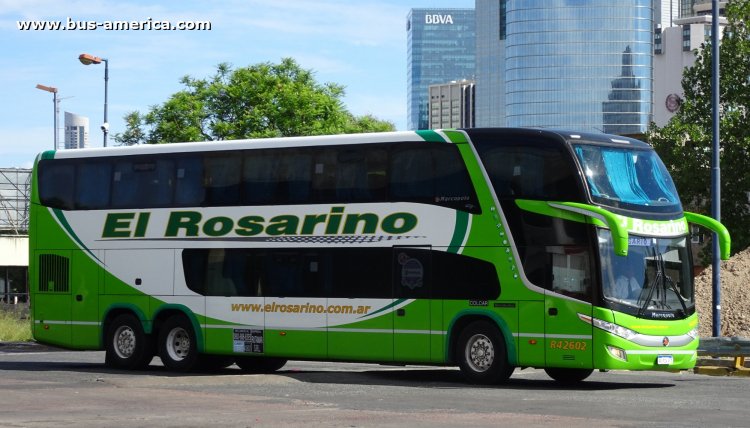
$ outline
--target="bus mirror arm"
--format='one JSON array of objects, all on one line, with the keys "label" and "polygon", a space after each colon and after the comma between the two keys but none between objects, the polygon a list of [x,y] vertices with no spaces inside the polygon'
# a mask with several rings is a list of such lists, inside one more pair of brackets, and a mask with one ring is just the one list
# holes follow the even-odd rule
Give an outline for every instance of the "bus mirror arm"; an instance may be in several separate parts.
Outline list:
[{"label": "bus mirror arm", "polygon": [[616,215],[601,207],[581,203],[571,202],[548,202],[517,199],[516,204],[522,209],[539,214],[575,221],[584,222],[588,219],[594,220],[594,224],[600,224],[607,227],[611,232],[613,240],[613,245],[615,254],[621,256],[627,256],[628,252],[628,230],[618,219]]},{"label": "bus mirror arm", "polygon": [[692,212],[683,212],[688,223],[692,223],[706,228],[716,233],[719,239],[720,256],[722,260],[729,260],[731,249],[731,238],[729,233],[725,226],[718,221],[710,217]]}]

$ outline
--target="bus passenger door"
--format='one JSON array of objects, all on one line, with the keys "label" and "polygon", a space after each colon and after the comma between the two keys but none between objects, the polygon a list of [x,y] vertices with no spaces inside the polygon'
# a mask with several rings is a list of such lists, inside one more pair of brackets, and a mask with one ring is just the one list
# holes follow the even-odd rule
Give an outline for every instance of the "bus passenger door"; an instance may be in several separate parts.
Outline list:
[{"label": "bus passenger door", "polygon": [[545,292],[545,345],[546,365],[550,367],[593,368],[592,336],[593,332],[591,323],[583,318],[592,316],[592,300],[591,261],[586,251],[576,251],[582,247],[557,247],[565,251],[552,252],[552,274],[551,289]]},{"label": "bus passenger door", "polygon": [[[71,284],[72,300],[71,304],[72,336],[72,345],[77,348],[98,348],[100,344],[100,325],[101,319],[99,311],[99,287],[103,272],[99,264],[94,261],[88,253],[80,250],[73,250],[72,255]],[[90,250],[96,258],[102,259],[102,250]]]},{"label": "bus passenger door", "polygon": [[[394,362],[426,362],[430,361],[431,340],[433,340],[431,324],[433,312],[437,312],[437,323],[439,319],[441,306],[431,301],[431,276],[432,272],[431,247],[427,246],[421,247],[393,247],[393,264],[394,320]],[[435,341],[440,336],[435,335]]]}]

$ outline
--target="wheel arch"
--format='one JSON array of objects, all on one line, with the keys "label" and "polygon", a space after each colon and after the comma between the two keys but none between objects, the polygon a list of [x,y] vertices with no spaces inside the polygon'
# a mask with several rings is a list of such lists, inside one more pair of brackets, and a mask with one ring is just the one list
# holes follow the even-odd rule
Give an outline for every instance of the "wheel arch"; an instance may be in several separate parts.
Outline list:
[{"label": "wheel arch", "polygon": [[100,342],[103,346],[106,340],[106,335],[112,321],[121,314],[130,314],[135,316],[140,321],[145,334],[151,334],[153,325],[151,321],[146,316],[142,310],[138,306],[131,304],[113,304],[105,311],[102,326],[100,333]]},{"label": "wheel arch", "polygon": [[498,329],[504,340],[506,348],[508,363],[513,366],[517,366],[518,361],[514,336],[507,323],[498,315],[491,312],[476,310],[467,310],[457,313],[449,324],[448,333],[448,340],[446,348],[446,361],[452,364],[457,363],[455,352],[456,344],[461,333],[470,323],[477,321],[488,321]]},{"label": "wheel arch", "polygon": [[184,305],[178,304],[165,304],[158,308],[154,315],[153,326],[153,333],[158,334],[160,328],[166,320],[174,316],[180,315],[186,317],[192,325],[196,340],[196,346],[199,353],[203,353],[205,349],[203,331],[200,323],[194,312]]}]

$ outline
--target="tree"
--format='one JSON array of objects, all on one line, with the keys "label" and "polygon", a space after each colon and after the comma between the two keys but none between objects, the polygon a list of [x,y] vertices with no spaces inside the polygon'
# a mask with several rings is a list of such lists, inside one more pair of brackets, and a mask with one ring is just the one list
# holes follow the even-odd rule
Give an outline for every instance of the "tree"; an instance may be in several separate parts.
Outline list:
[{"label": "tree", "polygon": [[218,65],[215,75],[207,79],[196,79],[186,75],[180,81],[186,88],[174,94],[163,104],[151,107],[148,113],[131,112],[125,116],[126,131],[114,137],[119,144],[161,143],[330,134],[393,131],[393,123],[379,120],[369,115],[358,117],[347,111],[341,101],[345,91],[342,86],[331,83],[319,84],[315,79],[312,71],[303,69],[292,59],[286,58],[279,64],[263,63],[233,70],[227,63]]},{"label": "tree", "polygon": [[[728,1],[726,9],[727,22],[720,47],[720,124],[721,218],[731,233],[733,254],[750,246],[750,210],[748,196],[750,189],[750,130],[748,118],[750,111],[750,30],[746,24],[750,21],[750,2],[738,0]],[[677,114],[662,128],[651,125],[647,137],[668,167],[682,198],[685,209],[706,214],[710,213],[711,197],[712,118],[711,95],[711,65],[713,46],[708,41],[697,51],[695,64],[684,71],[682,82],[684,98]]]}]

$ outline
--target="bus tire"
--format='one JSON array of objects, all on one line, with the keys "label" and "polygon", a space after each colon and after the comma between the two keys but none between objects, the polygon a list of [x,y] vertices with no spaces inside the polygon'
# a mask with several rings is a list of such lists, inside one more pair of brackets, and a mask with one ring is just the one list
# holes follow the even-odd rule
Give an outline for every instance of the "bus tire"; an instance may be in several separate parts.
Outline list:
[{"label": "bus tire", "polygon": [[196,336],[192,325],[188,319],[182,315],[174,315],[166,320],[159,330],[159,355],[163,363],[166,368],[173,371],[186,372],[191,371],[198,367],[200,360],[200,356],[198,352]]},{"label": "bus tire", "polygon": [[116,316],[108,325],[106,336],[105,351],[105,364],[112,368],[133,370],[136,369],[143,369],[149,365],[154,356],[154,346],[152,338],[144,332],[143,327],[139,319],[131,313],[124,313]]},{"label": "bus tire", "polygon": [[556,381],[565,384],[573,384],[581,382],[587,378],[593,373],[593,369],[564,368],[544,368],[546,374]]},{"label": "bus tire", "polygon": [[473,322],[462,330],[457,343],[456,355],[462,375],[470,382],[476,384],[493,384],[505,381],[509,378],[515,368],[509,364],[505,343],[502,335],[496,326],[489,322],[481,320]]},{"label": "bus tire", "polygon": [[272,373],[282,368],[287,363],[286,359],[266,357],[258,357],[242,356],[236,358],[235,364],[244,372],[249,373]]}]

